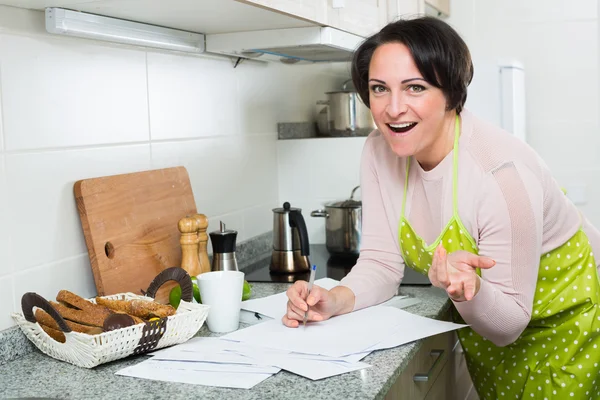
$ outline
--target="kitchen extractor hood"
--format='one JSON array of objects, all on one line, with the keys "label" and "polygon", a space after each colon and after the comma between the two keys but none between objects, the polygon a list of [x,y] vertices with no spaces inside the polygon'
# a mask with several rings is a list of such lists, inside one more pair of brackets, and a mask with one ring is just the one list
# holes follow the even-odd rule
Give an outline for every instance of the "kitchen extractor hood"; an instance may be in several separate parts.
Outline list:
[{"label": "kitchen extractor hood", "polygon": [[216,34],[206,34],[206,52],[215,53],[267,61],[279,61],[290,64],[298,62],[306,63],[323,62],[345,62],[350,61],[354,52],[365,38],[353,34],[329,27],[309,27],[266,30]]}]

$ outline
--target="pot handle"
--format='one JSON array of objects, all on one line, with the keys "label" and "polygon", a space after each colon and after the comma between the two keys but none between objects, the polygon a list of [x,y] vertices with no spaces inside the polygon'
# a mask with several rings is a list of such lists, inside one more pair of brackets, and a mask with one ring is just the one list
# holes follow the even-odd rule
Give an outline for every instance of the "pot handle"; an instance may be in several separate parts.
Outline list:
[{"label": "pot handle", "polygon": [[311,217],[321,217],[328,218],[329,216],[328,212],[322,209],[318,209],[311,212]]},{"label": "pot handle", "polygon": [[354,195],[356,190],[360,188],[360,185],[357,185],[359,186],[354,187],[351,193],[350,200],[353,200]]},{"label": "pot handle", "polygon": [[345,81],[342,86],[342,90],[345,90],[343,91],[347,90],[347,87],[348,83],[352,82],[352,79],[349,79]]}]

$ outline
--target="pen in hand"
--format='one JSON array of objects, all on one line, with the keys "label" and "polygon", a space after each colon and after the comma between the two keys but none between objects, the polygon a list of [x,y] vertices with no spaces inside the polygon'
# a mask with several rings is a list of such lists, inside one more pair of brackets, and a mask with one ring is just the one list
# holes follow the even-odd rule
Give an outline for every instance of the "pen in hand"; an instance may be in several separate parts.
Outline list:
[{"label": "pen in hand", "polygon": [[[307,299],[309,294],[310,295],[315,278],[316,269],[316,265],[313,265],[311,269],[310,274],[308,286],[308,290]],[[308,311],[309,307],[307,302],[307,309],[304,315],[303,322],[303,326],[305,326],[307,321],[307,319]]]}]

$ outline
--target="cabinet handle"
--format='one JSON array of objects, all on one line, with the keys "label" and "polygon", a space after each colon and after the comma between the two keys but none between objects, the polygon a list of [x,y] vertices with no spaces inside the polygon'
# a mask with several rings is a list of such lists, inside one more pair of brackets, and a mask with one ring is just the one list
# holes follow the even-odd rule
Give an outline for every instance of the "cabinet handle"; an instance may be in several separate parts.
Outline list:
[{"label": "cabinet handle", "polygon": [[432,376],[433,372],[438,364],[439,364],[442,358],[443,358],[444,350],[433,350],[430,352],[430,356],[435,357],[437,357],[433,363],[431,367],[427,373],[421,374],[415,374],[413,377],[413,381],[418,382],[425,382],[429,381],[430,377]]}]

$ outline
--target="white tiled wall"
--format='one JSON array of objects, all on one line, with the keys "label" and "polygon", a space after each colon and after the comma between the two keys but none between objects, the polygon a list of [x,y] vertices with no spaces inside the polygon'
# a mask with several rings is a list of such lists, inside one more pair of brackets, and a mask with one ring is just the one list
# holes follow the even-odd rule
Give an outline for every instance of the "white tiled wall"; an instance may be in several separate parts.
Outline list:
[{"label": "white tiled wall", "polygon": [[277,122],[303,122],[313,118],[315,100],[323,98],[323,93],[339,86],[348,73],[343,67],[326,65],[296,66],[242,62],[235,69],[228,58],[202,57],[154,51],[84,40],[51,36],[43,31],[43,13],[0,6],[0,331],[13,325],[10,313],[19,309],[22,294],[30,290],[52,299],[62,287],[86,297],[96,295],[94,283],[73,194],[73,183],[79,179],[181,165],[188,169],[198,211],[208,216],[211,230],[222,220],[229,228],[238,230],[238,242],[272,230],[272,209],[278,205]]},{"label": "white tiled wall", "polygon": [[586,187],[587,203],[578,205],[596,226],[600,226],[600,194],[598,187],[600,172],[599,67],[598,0],[583,0],[575,2],[567,0],[503,0],[462,0],[451,2],[451,16],[449,21],[463,36],[475,58],[515,58],[521,61],[525,68],[527,128],[528,141],[538,152],[552,170],[559,183],[564,187],[582,184]]}]

